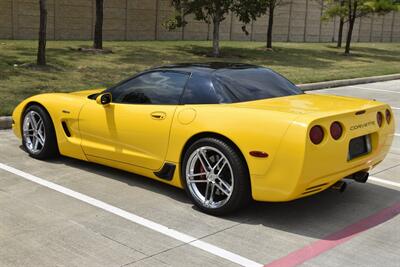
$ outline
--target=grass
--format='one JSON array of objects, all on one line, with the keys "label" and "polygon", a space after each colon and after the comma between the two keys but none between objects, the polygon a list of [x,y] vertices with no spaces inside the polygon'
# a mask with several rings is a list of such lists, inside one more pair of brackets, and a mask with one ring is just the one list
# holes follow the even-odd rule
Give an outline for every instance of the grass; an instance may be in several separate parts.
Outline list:
[{"label": "grass", "polygon": [[37,45],[36,41],[22,41],[0,40],[0,115],[10,115],[15,105],[25,98],[35,94],[47,92],[66,92],[91,88],[106,87],[130,76],[137,72],[153,66],[182,62],[196,62],[221,61],[251,63],[270,67],[284,75],[296,83],[304,83],[396,73],[400,73],[400,43],[362,43],[353,45],[353,55],[344,57],[342,50],[334,48],[332,44],[298,43],[274,43],[274,51],[264,50],[264,43],[256,42],[221,42],[222,57],[217,59],[208,57],[211,45],[208,41],[159,41],[137,42],[105,42],[105,47],[111,49],[113,53],[98,54],[78,51],[80,47],[90,46],[91,42],[85,41],[49,41],[47,45],[47,57],[49,66],[45,68],[39,68],[34,65],[36,54]]}]

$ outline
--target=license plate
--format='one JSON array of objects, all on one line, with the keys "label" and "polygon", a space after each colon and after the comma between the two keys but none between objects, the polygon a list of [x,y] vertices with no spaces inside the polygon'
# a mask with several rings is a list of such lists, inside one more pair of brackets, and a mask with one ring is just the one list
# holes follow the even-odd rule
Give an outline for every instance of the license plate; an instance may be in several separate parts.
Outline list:
[{"label": "license plate", "polygon": [[371,142],[369,134],[364,136],[362,136],[355,138],[351,139],[349,145],[348,160],[352,160],[353,159],[367,154],[371,152]]}]

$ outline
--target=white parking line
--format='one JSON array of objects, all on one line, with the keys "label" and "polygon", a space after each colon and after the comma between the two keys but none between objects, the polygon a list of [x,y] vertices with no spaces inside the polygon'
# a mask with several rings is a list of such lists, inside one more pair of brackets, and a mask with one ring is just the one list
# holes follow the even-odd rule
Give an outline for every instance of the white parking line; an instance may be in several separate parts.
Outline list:
[{"label": "white parking line", "polygon": [[369,90],[376,91],[387,92],[400,94],[400,92],[398,91],[394,91],[382,89],[371,88],[358,86],[348,86],[350,87],[359,89],[364,90]]},{"label": "white parking line", "polygon": [[399,107],[395,107],[391,106],[391,109],[398,110],[400,110],[400,108]]},{"label": "white parking line", "polygon": [[91,197],[51,182],[14,168],[4,164],[0,163],[0,168],[8,172],[12,173],[32,182],[36,183],[61,193],[101,209],[140,225],[180,241],[184,243],[200,249],[242,266],[255,266],[259,267],[264,266],[261,264],[208,243],[200,240],[196,238],[177,231],[139,216],[116,207]]},{"label": "white parking line", "polygon": [[[379,91],[383,92],[396,93],[400,94],[400,92],[398,91],[394,91],[382,89],[372,88],[357,86],[347,86],[343,87],[336,87],[323,89],[319,89],[322,91],[337,90],[348,90],[348,87],[350,87],[363,90]],[[399,108],[394,108],[397,109]]]},{"label": "white parking line", "polygon": [[398,137],[400,137],[400,134],[398,133],[393,134]]},{"label": "white parking line", "polygon": [[394,182],[387,180],[371,176],[367,179],[370,181],[371,181],[382,184],[389,185],[393,186],[398,187],[400,188],[400,183]]}]

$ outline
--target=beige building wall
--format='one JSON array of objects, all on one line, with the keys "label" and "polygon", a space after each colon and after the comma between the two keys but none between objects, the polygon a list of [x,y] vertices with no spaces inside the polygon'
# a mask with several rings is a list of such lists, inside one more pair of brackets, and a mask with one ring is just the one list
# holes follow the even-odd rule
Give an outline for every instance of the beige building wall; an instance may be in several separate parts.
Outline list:
[{"label": "beige building wall", "polygon": [[[174,13],[168,0],[104,0],[104,39],[109,40],[210,40],[212,36],[212,25],[197,21],[191,16],[186,17],[189,23],[183,28],[172,31],[166,30],[162,25],[164,21]],[[277,8],[275,13],[273,37],[273,41],[306,42],[330,42],[337,39],[338,26],[339,20],[321,21],[321,4],[315,0],[286,0],[285,4]],[[48,38],[56,40],[74,39],[83,40],[92,38],[95,19],[95,0],[47,0],[48,6]],[[0,0],[0,39],[36,39],[38,34],[39,16],[38,0]],[[383,16],[376,15],[359,19],[354,27],[353,40],[361,42],[400,42],[400,12],[393,12]],[[246,26],[248,35],[242,31],[242,23],[230,13],[223,22],[220,30],[221,40],[243,40],[266,41],[266,35],[268,16],[264,16]],[[344,40],[346,37],[347,24],[345,25]]]}]

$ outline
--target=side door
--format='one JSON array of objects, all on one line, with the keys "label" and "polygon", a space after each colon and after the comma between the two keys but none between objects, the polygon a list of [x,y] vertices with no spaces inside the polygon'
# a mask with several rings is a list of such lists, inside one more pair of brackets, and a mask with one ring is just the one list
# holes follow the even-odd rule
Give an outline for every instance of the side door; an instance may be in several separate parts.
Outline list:
[{"label": "side door", "polygon": [[80,113],[79,124],[82,140],[82,146],[84,153],[90,156],[121,162],[154,170],[160,169],[164,162],[168,147],[171,124],[179,101],[186,83],[190,75],[186,73],[173,71],[154,71],[145,73],[108,90],[112,95],[112,102],[105,106],[98,104],[94,101],[89,101],[82,109]]}]

